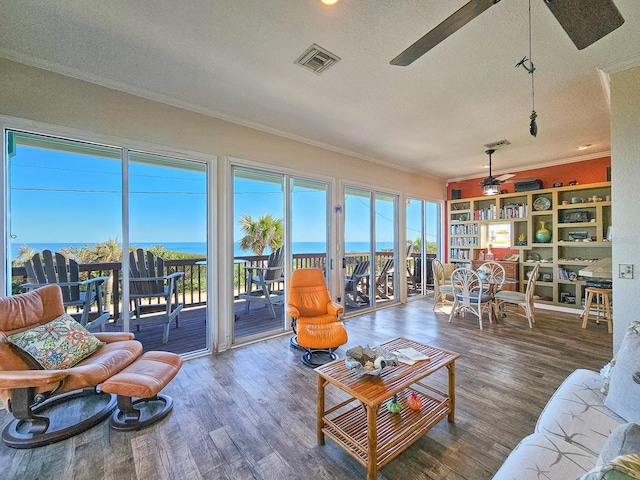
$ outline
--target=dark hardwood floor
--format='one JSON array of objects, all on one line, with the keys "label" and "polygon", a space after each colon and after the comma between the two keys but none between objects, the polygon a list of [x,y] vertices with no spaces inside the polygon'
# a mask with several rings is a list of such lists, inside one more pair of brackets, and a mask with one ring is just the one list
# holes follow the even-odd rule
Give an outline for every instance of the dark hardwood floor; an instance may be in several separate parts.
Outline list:
[{"label": "dark hardwood floor", "polygon": [[[366,479],[366,470],[328,438],[324,447],[316,445],[316,374],[299,361],[300,353],[290,348],[287,335],[210,356],[189,360],[164,392],[174,397],[174,412],[159,424],[135,433],[115,433],[105,422],[76,437],[56,444],[31,450],[15,450],[0,444],[0,478],[13,479],[191,479]],[[522,317],[507,317],[498,325],[486,323],[482,332],[475,316],[457,317],[447,324],[448,314],[433,312],[430,298],[365,314],[348,321],[349,343],[338,351],[343,356],[348,346],[374,344],[400,335],[462,354],[456,364],[456,422],[451,424],[444,420],[378,472],[378,479],[464,479],[473,480],[490,479],[515,445],[532,430],[545,403],[564,378],[576,368],[600,369],[612,357],[612,337],[605,326],[592,323],[583,331],[578,315],[536,309],[536,326],[531,330]],[[335,402],[344,395],[330,388],[327,403]],[[11,416],[5,410],[0,411],[0,425],[6,424]],[[436,386],[445,386],[445,375],[433,377]]]}]

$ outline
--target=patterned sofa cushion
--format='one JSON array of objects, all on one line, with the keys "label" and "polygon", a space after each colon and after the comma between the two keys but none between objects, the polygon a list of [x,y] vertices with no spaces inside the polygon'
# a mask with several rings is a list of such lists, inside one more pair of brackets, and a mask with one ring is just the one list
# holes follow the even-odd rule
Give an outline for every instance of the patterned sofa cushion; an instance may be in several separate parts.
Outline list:
[{"label": "patterned sofa cushion", "polygon": [[578,446],[565,442],[563,439],[541,433],[534,433],[524,438],[511,453],[493,478],[493,480],[530,480],[553,479],[575,479],[594,468],[598,455],[593,455]]},{"label": "patterned sofa cushion", "polygon": [[609,436],[619,425],[627,422],[604,406],[605,396],[601,391],[605,380],[598,372],[582,369],[578,369],[568,376],[554,394],[545,407],[538,420],[535,430],[559,441],[565,441],[582,449],[597,458]]}]

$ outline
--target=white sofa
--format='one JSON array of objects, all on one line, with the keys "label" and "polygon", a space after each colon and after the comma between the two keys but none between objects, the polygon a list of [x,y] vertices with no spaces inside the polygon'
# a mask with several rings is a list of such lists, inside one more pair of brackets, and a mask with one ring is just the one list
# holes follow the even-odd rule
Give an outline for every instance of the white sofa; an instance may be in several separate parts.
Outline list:
[{"label": "white sofa", "polygon": [[[611,381],[608,398],[602,391],[606,381],[599,372],[579,369],[570,374],[551,397],[539,417],[533,433],[522,440],[511,453],[493,478],[497,480],[577,480],[591,470],[598,470],[609,467],[614,459],[626,461],[630,458],[640,469],[640,418],[640,322],[633,322],[622,343],[615,365],[611,370]],[[614,478],[640,478],[639,470],[634,476]],[[587,478],[604,478],[591,473]],[[618,416],[609,406],[626,417]]]},{"label": "white sofa", "polygon": [[577,479],[594,467],[604,444],[613,430],[626,421],[604,406],[605,395],[600,391],[604,384],[602,376],[597,372],[580,369],[569,375],[553,395],[540,415],[533,434],[524,438],[511,453],[494,477],[494,480],[504,480]]}]

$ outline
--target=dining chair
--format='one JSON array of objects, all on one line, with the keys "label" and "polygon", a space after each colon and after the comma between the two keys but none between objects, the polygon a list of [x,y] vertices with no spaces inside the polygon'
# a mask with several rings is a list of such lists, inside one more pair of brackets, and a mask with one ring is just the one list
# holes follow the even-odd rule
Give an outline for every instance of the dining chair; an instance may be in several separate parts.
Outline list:
[{"label": "dining chair", "polygon": [[[439,260],[434,258],[432,261],[432,265],[434,286],[434,299],[433,310],[435,311],[439,304],[443,305],[452,303],[453,302],[447,298],[453,296],[453,287],[450,282],[450,276],[456,266],[447,264],[446,269],[444,264]],[[447,269],[449,274],[447,276]]]},{"label": "dining chair", "polygon": [[484,283],[486,283],[486,293],[494,293],[500,291],[505,281],[506,276],[504,267],[500,263],[492,261],[488,261],[483,263],[478,267],[478,271]]},{"label": "dining chair", "polygon": [[524,309],[524,314],[517,312],[514,314],[527,318],[530,328],[533,328],[533,323],[535,323],[534,313],[533,298],[536,282],[539,275],[540,264],[536,264],[530,272],[525,293],[507,290],[501,290],[494,295],[494,310],[504,315],[504,305],[509,304],[518,305]]},{"label": "dining chair", "polygon": [[482,280],[476,271],[468,268],[461,267],[454,270],[451,276],[451,281],[453,288],[453,293],[454,301],[448,322],[450,322],[454,314],[459,315],[461,312],[463,316],[468,311],[472,313],[478,317],[480,330],[483,330],[482,316],[485,309],[492,303],[492,295],[484,293]]}]

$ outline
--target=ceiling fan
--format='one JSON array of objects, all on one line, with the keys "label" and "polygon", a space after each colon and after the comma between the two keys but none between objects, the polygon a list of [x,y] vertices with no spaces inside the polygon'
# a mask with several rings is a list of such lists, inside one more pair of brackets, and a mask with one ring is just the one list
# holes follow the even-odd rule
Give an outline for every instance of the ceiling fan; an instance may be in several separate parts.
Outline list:
[{"label": "ceiling fan", "polygon": [[494,149],[490,149],[485,151],[489,156],[489,176],[484,179],[480,185],[483,189],[483,195],[494,195],[498,194],[500,190],[500,186],[504,181],[509,179],[515,176],[515,174],[504,174],[498,177],[492,177],[492,155],[495,151]]},{"label": "ceiling fan", "polygon": [[[579,50],[586,48],[619,27],[624,23],[624,19],[612,0],[542,0],[547,6],[570,38]],[[471,0],[393,59],[389,64],[401,66],[409,65],[493,5],[497,4],[501,0]]]}]

